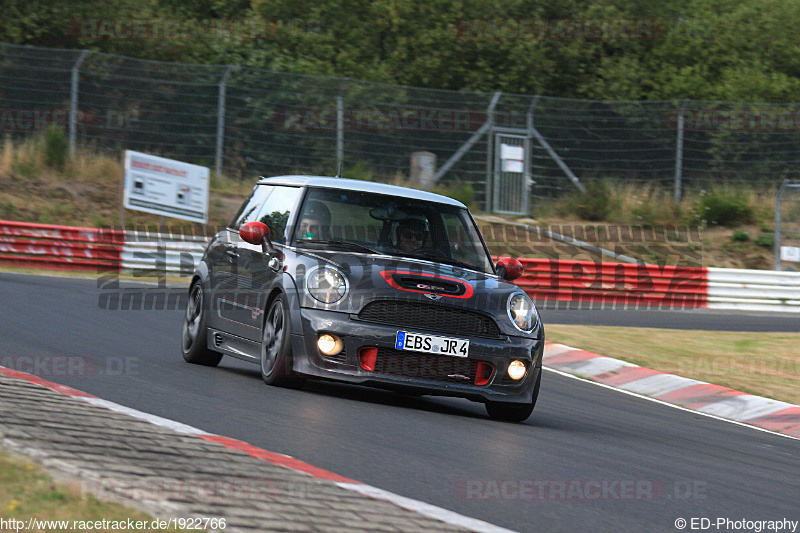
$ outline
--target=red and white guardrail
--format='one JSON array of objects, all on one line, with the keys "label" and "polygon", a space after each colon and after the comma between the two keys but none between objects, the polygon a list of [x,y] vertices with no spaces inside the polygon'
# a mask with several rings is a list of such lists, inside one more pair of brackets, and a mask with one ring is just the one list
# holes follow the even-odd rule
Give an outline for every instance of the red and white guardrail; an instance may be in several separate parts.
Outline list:
[{"label": "red and white guardrail", "polygon": [[516,283],[538,301],[555,302],[569,308],[570,303],[596,306],[672,308],[701,308],[749,311],[782,311],[800,313],[800,272],[786,272],[703,267],[662,266],[645,264],[537,259],[522,258],[525,274]]},{"label": "red and white guardrail", "polygon": [[125,270],[144,270],[174,273],[178,272],[191,274],[202,256],[208,238],[204,236],[173,235],[154,232],[74,227],[7,221],[0,221],[0,265],[37,269],[91,271],[103,272]]},{"label": "red and white guardrail", "polygon": [[120,251],[125,242],[125,235],[124,231],[62,226],[5,221],[0,221],[0,264],[10,266],[64,270],[91,270],[118,267],[120,260]]},{"label": "red and white guardrail", "polygon": [[[526,273],[515,282],[537,301],[565,308],[590,306],[600,308],[697,308],[730,309],[745,311],[779,311],[800,313],[800,272],[783,272],[719,268],[660,266],[642,264],[522,258]],[[57,270],[77,270],[105,272],[116,270],[140,270],[189,276],[201,257],[208,238],[202,235],[192,236],[132,231],[72,227],[5,221],[0,221],[0,265]]]}]

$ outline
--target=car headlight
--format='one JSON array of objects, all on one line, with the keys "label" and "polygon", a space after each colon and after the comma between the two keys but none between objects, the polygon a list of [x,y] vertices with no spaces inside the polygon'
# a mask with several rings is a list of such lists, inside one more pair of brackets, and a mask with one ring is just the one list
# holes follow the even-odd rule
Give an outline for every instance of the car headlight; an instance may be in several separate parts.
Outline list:
[{"label": "car headlight", "polygon": [[532,331],[536,325],[537,315],[534,304],[530,297],[523,293],[516,293],[511,296],[508,301],[508,315],[515,327],[521,331],[528,333]]},{"label": "car headlight", "polygon": [[306,277],[306,287],[309,294],[315,299],[325,304],[332,304],[337,302],[343,298],[348,293],[349,285],[346,276],[334,268],[329,266],[324,266],[320,267],[316,267],[309,272]]}]

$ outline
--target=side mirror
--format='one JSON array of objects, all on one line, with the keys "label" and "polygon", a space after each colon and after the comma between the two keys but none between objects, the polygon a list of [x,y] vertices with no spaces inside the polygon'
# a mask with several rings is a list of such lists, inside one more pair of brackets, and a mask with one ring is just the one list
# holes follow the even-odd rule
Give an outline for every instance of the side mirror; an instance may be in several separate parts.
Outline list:
[{"label": "side mirror", "polygon": [[270,231],[267,225],[258,221],[252,221],[244,224],[240,227],[239,232],[240,237],[246,242],[255,245],[261,244],[263,252],[273,251],[274,248],[269,236]]},{"label": "side mirror", "polygon": [[512,281],[521,277],[524,271],[524,268],[522,264],[519,260],[511,258],[501,258],[498,262],[496,268],[498,275],[503,279],[507,281]]}]

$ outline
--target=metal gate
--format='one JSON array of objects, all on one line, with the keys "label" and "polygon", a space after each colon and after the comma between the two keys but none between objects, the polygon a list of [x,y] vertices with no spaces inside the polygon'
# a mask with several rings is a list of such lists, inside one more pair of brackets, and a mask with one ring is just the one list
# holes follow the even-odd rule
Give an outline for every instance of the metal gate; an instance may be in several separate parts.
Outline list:
[{"label": "metal gate", "polygon": [[523,130],[518,133],[500,132],[495,131],[493,185],[493,212],[509,214],[527,215],[529,205],[529,164],[530,142],[526,132]]}]

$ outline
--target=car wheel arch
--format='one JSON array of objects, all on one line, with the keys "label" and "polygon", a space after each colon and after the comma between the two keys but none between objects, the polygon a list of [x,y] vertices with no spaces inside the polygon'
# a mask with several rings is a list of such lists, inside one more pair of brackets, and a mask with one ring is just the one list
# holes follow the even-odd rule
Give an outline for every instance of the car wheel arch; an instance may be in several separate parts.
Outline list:
[{"label": "car wheel arch", "polygon": [[266,300],[264,308],[264,312],[262,315],[261,327],[263,328],[266,322],[267,317],[267,313],[274,300],[276,299],[278,295],[283,294],[285,297],[285,292],[280,288],[274,287],[269,294]]}]

